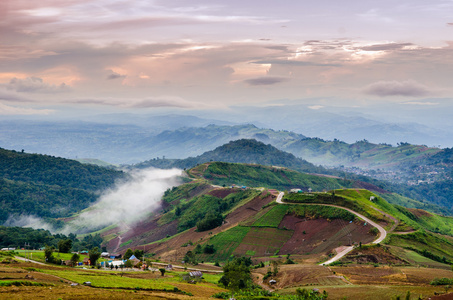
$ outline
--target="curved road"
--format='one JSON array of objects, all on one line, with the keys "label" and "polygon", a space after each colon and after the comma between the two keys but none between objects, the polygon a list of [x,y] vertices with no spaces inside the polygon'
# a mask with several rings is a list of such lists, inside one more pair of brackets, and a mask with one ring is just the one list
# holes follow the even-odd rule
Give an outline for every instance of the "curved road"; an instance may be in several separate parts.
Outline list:
[{"label": "curved road", "polygon": [[[307,203],[299,203],[305,205],[318,205],[329,206],[338,208],[346,210],[352,213],[357,216],[361,219],[370,224],[379,230],[380,236],[376,240],[371,243],[376,244],[381,242],[385,239],[387,235],[387,231],[381,226],[374,222],[368,218],[348,208],[340,206],[329,204]],[[336,254],[332,259],[320,264],[323,265],[327,265],[334,262],[338,260],[344,256],[348,253],[353,250],[353,246],[349,246],[340,252]],[[283,203],[282,199],[285,193],[281,191],[277,197],[276,202],[280,204],[295,204],[293,203]]]}]

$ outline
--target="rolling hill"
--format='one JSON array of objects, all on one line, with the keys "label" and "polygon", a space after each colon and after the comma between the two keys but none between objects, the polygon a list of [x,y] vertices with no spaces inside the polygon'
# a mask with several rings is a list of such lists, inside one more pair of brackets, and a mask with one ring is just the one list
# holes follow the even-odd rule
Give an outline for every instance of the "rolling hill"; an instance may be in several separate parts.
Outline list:
[{"label": "rolling hill", "polygon": [[[364,176],[361,171],[358,174],[354,173],[354,169],[328,169],[321,166],[316,166],[303,159],[297,157],[290,153],[280,150],[269,144],[267,145],[259,141],[252,139],[243,139],[230,142],[211,151],[206,152],[199,156],[182,159],[153,159],[134,165],[133,168],[145,168],[149,167],[166,168],[171,168],[175,167],[183,169],[188,169],[200,164],[212,161],[267,165],[284,167],[301,172],[321,174],[328,176],[347,178],[354,179],[357,185],[379,192],[377,188],[382,190],[393,191],[416,200],[408,207],[426,209],[438,213],[451,214],[452,209],[450,187],[449,183],[451,180],[447,178],[433,183],[427,183],[416,185],[398,184],[388,178],[384,178],[388,180],[376,180],[369,176]],[[375,145],[363,141],[355,144],[361,145],[362,152],[366,149],[374,149]],[[332,145],[339,145],[338,153],[343,153],[348,145],[339,141],[334,141]],[[400,145],[401,151],[407,151],[412,152],[415,146],[411,145]],[[386,148],[390,152],[400,152],[397,148],[389,146],[382,145],[378,147]],[[421,157],[416,156],[411,158],[411,163],[415,163],[416,159]],[[317,143],[325,143],[324,141],[316,140],[311,139]],[[403,176],[403,175],[393,170],[393,173]],[[406,154],[400,154],[406,158]],[[426,156],[430,154],[422,154]],[[420,172],[417,176],[421,176]]]},{"label": "rolling hill", "polygon": [[[149,278],[146,284],[135,279],[134,286],[126,286],[139,292],[141,287],[154,289],[162,282],[178,286],[185,291],[190,287],[181,280],[185,275],[176,272],[185,268],[202,270],[206,281],[213,277],[208,272],[217,272],[221,269],[212,265],[225,265],[234,258],[243,257],[251,263],[251,274],[254,282],[267,289],[278,289],[283,294],[295,294],[296,288],[305,287],[326,289],[334,299],[347,296],[373,299],[381,289],[391,298],[407,290],[428,296],[438,291],[429,283],[438,276],[450,277],[453,258],[453,218],[441,216],[420,209],[404,208],[405,203],[413,205],[417,201],[392,194],[371,185],[366,186],[374,191],[364,189],[361,182],[348,179],[301,173],[283,167],[219,162],[206,162],[188,170],[186,183],[169,189],[163,194],[160,210],[135,223],[118,222],[97,232],[103,237],[103,245],[112,253],[124,253],[129,248],[145,252],[145,259],[155,267],[173,265],[164,279],[158,280],[149,272],[114,274],[115,270],[106,270],[89,273],[85,270],[59,269],[53,265],[49,271],[26,269],[35,272],[44,272],[73,281],[84,282],[88,276],[95,286],[101,288],[101,276],[109,276],[107,287],[124,288],[128,279],[144,275]],[[279,190],[299,188],[299,192],[285,192],[282,203],[276,201]],[[206,282],[194,284],[195,289],[206,289]],[[377,226],[382,227],[386,238],[376,243],[382,232]],[[328,268],[321,265],[332,259],[336,259]],[[275,285],[269,284],[269,279],[275,280]],[[388,201],[399,201],[397,205]],[[158,290],[162,293],[171,291]]]},{"label": "rolling hill", "polygon": [[115,180],[126,178],[127,174],[123,172],[91,165],[85,165],[76,161],[44,155],[13,151],[0,149],[0,222],[2,223],[13,215],[22,215],[53,218],[66,217],[89,206],[98,199],[99,192],[113,185]]},{"label": "rolling hill", "polygon": [[267,145],[254,139],[241,139],[239,140],[231,141],[211,151],[206,152],[196,157],[191,157],[184,159],[153,159],[134,165],[135,168],[146,168],[151,166],[161,168],[170,168],[174,167],[181,168],[191,168],[199,164],[211,161],[218,161],[240,163],[268,165],[277,166],[281,166],[304,172],[326,172],[324,168],[316,166],[302,159],[296,157],[292,154],[282,151],[269,144]]},{"label": "rolling hill", "polygon": [[[108,242],[108,249],[124,252],[127,248],[143,249],[165,260],[182,261],[189,251],[194,253],[193,259],[200,261],[224,261],[233,255],[249,255],[258,262],[265,260],[267,256],[284,255],[315,262],[324,260],[340,246],[366,244],[376,239],[376,233],[371,225],[342,209],[324,205],[331,204],[351,209],[382,225],[389,233],[383,243],[389,253],[387,258],[375,253],[375,259],[382,262],[387,260],[404,264],[415,264],[427,259],[434,265],[443,264],[443,268],[450,268],[449,264],[453,259],[453,233],[451,229],[453,218],[440,216],[418,209],[410,209],[387,202],[395,198],[394,194],[373,192],[357,186],[355,181],[304,174],[282,168],[256,165],[210,162],[194,167],[186,172],[194,180],[169,190],[163,196],[161,213],[132,226],[125,232],[120,227],[107,229],[101,233]],[[287,189],[299,187],[303,193],[287,193],[284,199],[287,204],[279,205],[274,201],[277,193],[275,189]],[[214,252],[204,252],[206,247],[214,247]],[[377,251],[372,248],[362,248],[366,251]],[[343,263],[351,260],[349,255]]]}]

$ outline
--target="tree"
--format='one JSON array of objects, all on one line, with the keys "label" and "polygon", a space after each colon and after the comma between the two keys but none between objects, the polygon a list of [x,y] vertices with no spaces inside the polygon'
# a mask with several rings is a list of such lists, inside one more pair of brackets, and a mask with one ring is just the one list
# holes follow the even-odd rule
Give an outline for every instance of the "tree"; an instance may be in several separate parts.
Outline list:
[{"label": "tree", "polygon": [[279,269],[279,262],[277,261],[273,261],[271,262],[273,267],[273,272],[272,272],[275,277],[278,273]]},{"label": "tree", "polygon": [[223,270],[224,274],[219,281],[222,285],[229,289],[234,290],[239,290],[244,289],[250,286],[252,281],[250,274],[250,265],[247,265],[248,260],[244,258],[236,258],[229,262],[224,265]]},{"label": "tree", "polygon": [[144,254],[144,250],[141,250],[137,249],[134,251],[134,255],[137,259],[141,260],[141,258],[142,258]]},{"label": "tree", "polygon": [[94,266],[99,258],[100,258],[101,254],[98,247],[94,247],[96,248],[90,249],[88,255],[89,255],[90,265]]},{"label": "tree", "polygon": [[73,266],[77,265],[78,262],[80,258],[79,254],[75,253],[74,253],[71,258],[71,265]]},{"label": "tree", "polygon": [[44,251],[46,262],[53,263],[54,261],[53,253],[54,249],[54,247],[50,246],[46,246]]},{"label": "tree", "polygon": [[201,254],[202,252],[202,248],[200,244],[197,244],[197,245],[194,250],[195,253],[197,254]]},{"label": "tree", "polygon": [[201,232],[202,231],[210,230],[219,226],[222,225],[223,221],[223,217],[221,213],[217,212],[218,213],[209,212],[204,219],[200,220],[196,225],[197,225],[197,230]]},{"label": "tree", "polygon": [[58,251],[61,253],[69,253],[72,247],[72,241],[71,239],[67,239],[65,240],[60,240],[58,243]]},{"label": "tree", "polygon": [[216,251],[215,247],[213,246],[215,245],[210,245],[206,244],[203,249],[203,253],[208,254],[214,254]]},{"label": "tree", "polygon": [[190,264],[197,265],[198,263],[195,257],[195,254],[191,251],[187,251],[184,257],[184,262]]},{"label": "tree", "polygon": [[176,216],[180,216],[181,214],[181,210],[180,206],[177,206],[175,210],[175,214]]},{"label": "tree", "polygon": [[166,271],[164,268],[159,268],[160,273],[161,271],[161,276],[165,276],[164,275]]},{"label": "tree", "polygon": [[133,262],[131,260],[127,260],[125,263],[125,267],[128,268],[132,268],[133,266]]},{"label": "tree", "polygon": [[123,257],[125,259],[129,259],[133,254],[134,256],[134,252],[129,248],[128,248]]}]

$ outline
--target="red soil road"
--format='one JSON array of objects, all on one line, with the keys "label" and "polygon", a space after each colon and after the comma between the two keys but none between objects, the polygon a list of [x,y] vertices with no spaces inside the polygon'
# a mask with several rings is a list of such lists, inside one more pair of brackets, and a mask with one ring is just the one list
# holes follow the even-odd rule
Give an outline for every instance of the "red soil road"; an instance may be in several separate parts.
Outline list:
[{"label": "red soil road", "polygon": [[[361,219],[375,227],[379,230],[380,234],[379,238],[372,242],[373,244],[377,244],[381,242],[385,239],[387,235],[387,231],[381,226],[362,215],[348,208],[343,207],[335,205],[327,204],[310,204],[304,203],[304,205],[319,205],[335,207],[339,208],[344,209],[354,214],[360,218]],[[321,264],[326,265],[327,265],[340,259],[348,253],[354,249],[351,245],[350,247],[346,248],[347,249],[342,248],[342,251],[338,253],[332,258],[325,262]],[[285,204],[282,200],[284,194],[282,191],[277,197],[276,202],[280,204]]]}]

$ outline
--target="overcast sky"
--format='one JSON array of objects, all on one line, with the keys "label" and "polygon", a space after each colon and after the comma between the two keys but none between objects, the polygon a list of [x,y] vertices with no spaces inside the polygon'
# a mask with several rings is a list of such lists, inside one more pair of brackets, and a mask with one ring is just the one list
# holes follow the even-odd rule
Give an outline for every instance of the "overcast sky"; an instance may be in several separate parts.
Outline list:
[{"label": "overcast sky", "polygon": [[324,105],[361,106],[404,102],[413,105],[436,105],[435,98],[449,98],[452,92],[453,64],[453,1],[448,0],[314,1],[243,1],[231,0],[225,1],[77,0],[0,0],[0,114],[58,114],[57,107],[84,109],[93,107],[126,111],[151,111],[161,108],[199,109],[222,108],[237,104],[264,105],[283,99],[300,103],[308,99],[318,99],[319,108]]}]

